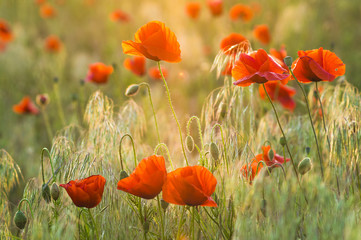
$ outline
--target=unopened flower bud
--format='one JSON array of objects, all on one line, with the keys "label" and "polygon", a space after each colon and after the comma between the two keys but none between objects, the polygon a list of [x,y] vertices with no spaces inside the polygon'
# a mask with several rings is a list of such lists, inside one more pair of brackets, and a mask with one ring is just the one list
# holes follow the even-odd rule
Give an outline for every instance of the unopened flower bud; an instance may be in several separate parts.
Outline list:
[{"label": "unopened flower bud", "polygon": [[286,139],[283,137],[281,137],[279,141],[282,146],[285,146],[286,144]]},{"label": "unopened flower bud", "polygon": [[121,180],[128,177],[129,176],[123,169],[120,174],[120,180]]},{"label": "unopened flower bud", "polygon": [[291,56],[286,56],[284,59],[284,63],[290,68],[292,65],[293,60]]},{"label": "unopened flower bud", "polygon": [[45,184],[45,182],[42,186],[42,196],[44,200],[48,203],[51,201],[51,196],[50,189],[48,185],[49,184]]},{"label": "unopened flower bud", "polygon": [[210,152],[212,157],[216,162],[219,158],[219,150],[217,145],[215,144],[217,143],[212,142],[210,145]]},{"label": "unopened flower bud", "polygon": [[312,162],[310,158],[307,157],[305,158],[300,162],[298,166],[298,170],[301,175],[303,175],[308,172],[308,171],[312,169]]},{"label": "unopened flower bud", "polygon": [[311,148],[310,147],[306,147],[305,150],[306,154],[309,155]]},{"label": "unopened flower bud", "polygon": [[169,203],[165,201],[162,199],[161,200],[161,206],[164,211],[166,211],[167,207],[168,209]]},{"label": "unopened flower bud", "polygon": [[186,138],[186,146],[188,151],[191,152],[194,150],[194,141],[192,137],[193,136],[188,135]]},{"label": "unopened flower bud", "polygon": [[14,222],[16,226],[20,229],[24,229],[27,222],[27,218],[23,212],[19,210],[18,210],[15,215],[14,218]]},{"label": "unopened flower bud", "polygon": [[50,194],[51,192],[51,196],[55,202],[59,197],[60,195],[60,191],[58,185],[54,182],[51,187]]},{"label": "unopened flower bud", "polygon": [[268,151],[268,156],[270,161],[272,161],[274,158],[274,152],[272,148]]},{"label": "unopened flower bud", "polygon": [[44,107],[48,105],[50,101],[50,99],[49,95],[45,93],[46,94],[38,94],[36,97],[36,101],[37,105],[42,106],[40,107]]},{"label": "unopened flower bud", "polygon": [[125,95],[129,97],[129,96],[133,96],[137,94],[139,90],[139,85],[137,84],[133,84],[129,86],[128,87],[126,90]]}]

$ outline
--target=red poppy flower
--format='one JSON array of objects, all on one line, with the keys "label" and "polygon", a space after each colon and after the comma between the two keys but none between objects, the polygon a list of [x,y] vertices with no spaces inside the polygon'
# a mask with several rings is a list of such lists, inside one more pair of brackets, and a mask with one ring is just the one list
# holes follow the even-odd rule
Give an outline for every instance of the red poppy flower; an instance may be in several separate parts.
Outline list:
[{"label": "red poppy flower", "polygon": [[129,193],[136,196],[146,199],[152,199],[158,195],[161,191],[164,183],[166,179],[167,174],[165,166],[165,161],[163,156],[154,155],[143,159],[138,165],[134,171],[130,176],[119,181],[117,187],[118,189]]},{"label": "red poppy flower", "polygon": [[135,56],[132,58],[128,58],[124,60],[124,64],[123,62],[125,68],[131,71],[135,74],[139,76],[143,76],[144,75],[146,70],[145,67],[146,61],[145,57],[141,56]]},{"label": "red poppy flower", "polygon": [[180,53],[181,55],[180,46],[174,33],[161,22],[157,21],[153,21],[143,26],[136,32],[135,37],[135,41],[130,41],[132,40],[122,42],[123,52],[130,55],[143,56],[147,58],[152,60],[159,61],[163,60],[169,62],[180,62],[181,60]]},{"label": "red poppy flower", "polygon": [[253,19],[253,12],[251,7],[241,4],[235,4],[230,10],[229,15],[231,20],[235,21],[239,19],[242,19],[243,21],[248,22]]},{"label": "red poppy flower", "polygon": [[268,26],[265,24],[261,25],[259,25],[254,28],[253,33],[254,37],[261,42],[261,43],[266,45],[270,43],[271,39],[271,38]]},{"label": "red poppy flower", "polygon": [[45,49],[50,52],[59,52],[61,48],[62,45],[61,42],[57,36],[52,35],[48,37],[47,37],[45,41]]},{"label": "red poppy flower", "polygon": [[46,3],[44,4],[40,7],[40,16],[45,19],[54,17],[56,15],[56,11],[55,10],[50,4]]},{"label": "red poppy flower", "polygon": [[112,66],[108,66],[103,63],[99,62],[92,64],[89,66],[89,70],[87,75],[86,80],[87,81],[99,84],[107,83],[109,75],[113,72],[113,68]]},{"label": "red poppy flower", "polygon": [[272,48],[269,50],[271,56],[273,56],[278,62],[281,65],[285,68],[287,69],[287,67],[285,63],[284,64],[284,59],[287,55],[287,52],[284,44],[282,44],[279,50]]},{"label": "red poppy flower", "polygon": [[13,39],[13,35],[11,30],[8,24],[5,20],[1,19],[0,20],[0,41],[4,42],[5,43],[9,42]]},{"label": "red poppy flower", "polygon": [[[279,164],[284,164],[284,162],[285,158],[275,153],[274,149],[273,152],[273,159],[270,159],[270,155],[269,152],[272,148],[269,146],[262,146],[262,149],[263,153],[261,154],[257,154],[251,161],[251,162],[242,166],[241,171],[242,175],[246,178],[252,183],[253,180],[263,167],[263,163],[259,163],[262,161],[270,168],[279,167]],[[286,162],[290,161],[290,159],[286,157]]]},{"label": "red poppy flower", "polygon": [[39,111],[38,109],[28,96],[25,96],[21,101],[20,103],[13,106],[13,110],[15,113],[22,114],[31,114],[35,115],[39,113]]},{"label": "red poppy flower", "polygon": [[[278,81],[271,81],[273,82],[269,82],[265,83],[265,87],[267,91],[267,92],[272,100],[276,100],[280,102],[283,107],[292,111],[293,111],[296,105],[294,100],[292,98],[296,93],[295,89],[288,86],[282,84]],[[259,92],[262,99],[264,99],[266,96],[263,86],[259,85]]]},{"label": "red poppy flower", "polygon": [[223,0],[207,0],[207,3],[210,10],[213,16],[218,16],[222,14],[223,10]]},{"label": "red poppy flower", "polygon": [[233,55],[237,53],[238,52],[247,52],[249,49],[249,43],[247,39],[243,35],[236,33],[231,33],[231,34],[221,40],[220,47],[223,52],[228,55]]},{"label": "red poppy flower", "polygon": [[[162,79],[161,74],[158,67],[153,67],[149,69],[148,73],[150,77],[154,80],[160,80]],[[161,68],[164,78],[167,78],[168,74],[168,72],[166,68],[162,67]]]},{"label": "red poppy flower", "polygon": [[95,208],[101,201],[102,197],[106,180],[103,176],[99,175],[94,175],[87,178],[79,180],[72,180],[66,184],[62,184],[58,185],[65,189],[75,205],[78,207]]},{"label": "red poppy flower", "polygon": [[118,9],[119,10],[116,10],[110,14],[110,19],[115,22],[129,22],[130,20],[130,16],[126,13]]},{"label": "red poppy flower", "polygon": [[235,80],[234,84],[243,87],[251,85],[253,83],[265,83],[271,81],[283,80],[289,77],[288,70],[284,68],[279,64],[270,56],[263,49],[259,49],[258,51],[247,54],[242,53],[239,58],[234,67],[232,71],[232,75]]},{"label": "red poppy flower", "polygon": [[199,15],[201,7],[200,3],[196,2],[190,2],[188,3],[187,3],[186,7],[186,11],[187,15],[193,19],[197,19]]},{"label": "red poppy flower", "polygon": [[293,64],[293,72],[297,79],[301,82],[306,83],[324,81],[333,81],[337,76],[341,76],[345,74],[345,65],[336,55],[336,54],[328,50],[324,50],[321,46],[321,48],[312,50],[304,51],[299,51],[298,54],[299,58],[297,58]]},{"label": "red poppy flower", "polygon": [[167,175],[167,179],[163,186],[163,198],[166,202],[179,205],[198,206],[204,206],[217,207],[216,203],[211,197],[216,187],[217,181],[211,172],[204,167],[200,166],[186,166],[188,167],[179,168],[171,172]]}]

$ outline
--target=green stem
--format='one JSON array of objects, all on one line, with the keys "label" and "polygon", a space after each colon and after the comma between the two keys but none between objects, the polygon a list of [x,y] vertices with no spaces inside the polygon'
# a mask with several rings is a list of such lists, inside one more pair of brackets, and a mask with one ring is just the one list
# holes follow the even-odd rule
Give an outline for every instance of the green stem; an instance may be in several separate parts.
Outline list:
[{"label": "green stem", "polygon": [[96,239],[99,239],[99,235],[96,223],[94,218],[93,217],[93,216],[89,208],[87,208],[89,214],[91,218],[92,222],[93,223],[96,236]]},{"label": "green stem", "polygon": [[[51,155],[48,149],[47,148],[43,148],[41,152],[41,159],[42,175],[43,183],[45,183],[45,178],[44,169],[43,162],[44,154],[45,150],[47,152],[49,157],[49,161],[51,166],[52,173],[55,179],[55,173],[54,170],[52,162]],[[54,178],[54,182],[55,180]]]},{"label": "green stem", "polygon": [[195,232],[194,234],[195,230],[194,227],[194,223],[195,215],[194,217],[195,213],[195,208],[193,205],[192,210],[192,220],[191,218],[192,224],[192,234],[191,232],[192,236],[192,240],[196,239],[195,238]]},{"label": "green stem", "polygon": [[304,88],[303,88],[298,80],[294,74],[291,68],[289,66],[289,69],[292,75],[296,81],[302,92],[305,99],[306,104],[311,125],[315,139],[316,144],[319,158],[320,163],[321,173],[322,179],[324,179],[323,166],[323,162],[319,146],[317,136],[315,131],[313,122],[310,111],[309,105],[306,94]]},{"label": "green stem", "polygon": [[223,147],[223,151],[225,155],[225,160],[227,171],[228,175],[229,174],[229,170],[228,159],[226,147],[224,139],[223,129],[221,125],[218,123],[217,123],[212,127],[211,134],[211,142],[213,139],[213,134],[215,127],[219,127],[221,132],[221,136]]},{"label": "green stem", "polygon": [[134,142],[132,136],[129,134],[127,133],[123,135],[120,141],[119,148],[119,154],[121,169],[124,170],[122,154],[122,142],[125,137],[129,137],[131,141],[133,149],[133,151],[135,167],[137,166],[137,160],[135,148]]},{"label": "green stem", "polygon": [[158,61],[158,65],[159,71],[160,73],[165,86],[168,98],[169,104],[176,122],[178,127],[182,148],[183,153],[186,163],[187,167],[189,165],[184,146],[182,134],[181,127],[172,104],[172,102],[169,89],[167,83],[165,79],[161,68],[160,61]]},{"label": "green stem", "polygon": [[331,150],[330,141],[328,134],[324,113],[323,107],[321,99],[320,92],[319,93],[317,82],[315,82],[316,86],[317,97],[319,101],[322,114],[323,124],[324,129],[326,136],[328,144],[329,150]]},{"label": "green stem", "polygon": [[164,222],[163,218],[161,205],[160,202],[159,195],[157,195],[157,201],[159,214],[160,218],[161,234],[160,233],[161,237],[161,240],[165,239],[164,236]]},{"label": "green stem", "polygon": [[21,210],[21,206],[24,201],[27,203],[30,209],[30,211],[33,219],[34,217],[34,216],[32,208],[30,201],[26,198],[25,198],[21,199],[21,200],[18,205],[18,209],[19,211]]},{"label": "green stem", "polygon": [[[288,144],[287,139],[282,127],[279,119],[278,114],[274,105],[265,87],[264,82],[262,85],[270,103],[272,107],[276,117],[277,121],[278,124],[283,136],[285,140],[285,144],[288,152],[290,156],[291,161],[296,177],[300,188],[303,190],[299,178],[295,163],[294,162],[293,157],[290,151]],[[308,201],[304,192],[304,190],[303,193],[306,202],[308,205]]]},{"label": "green stem", "polygon": [[67,125],[66,124],[63,109],[61,103],[59,92],[59,87],[57,81],[55,84],[54,82],[53,88],[54,92],[57,105],[58,109],[59,117],[62,122],[63,126]]},{"label": "green stem", "polygon": [[51,126],[49,120],[48,115],[46,111],[44,106],[42,106],[41,109],[42,115],[44,120],[47,133],[48,137],[50,142],[52,142],[53,136]]},{"label": "green stem", "polygon": [[185,210],[185,206],[183,206],[182,209],[181,218],[180,216],[178,226],[176,238],[178,240],[180,236],[180,232],[183,218]]},{"label": "green stem", "polygon": [[188,120],[187,127],[187,135],[190,135],[190,126],[193,120],[195,119],[197,122],[198,132],[200,140],[202,147],[201,145],[202,153],[204,149],[204,145],[203,141],[201,125],[200,120],[197,116],[193,116]]},{"label": "green stem", "polygon": [[162,147],[165,149],[170,163],[172,170],[173,171],[174,169],[171,156],[170,155],[170,154],[169,150],[165,143],[159,143],[155,148],[154,152],[157,156],[159,148]]},{"label": "green stem", "polygon": [[149,84],[145,82],[142,83],[138,85],[141,86],[143,85],[147,87],[148,91],[149,100],[150,102],[153,113],[154,119],[155,124],[157,132],[158,142],[159,143],[161,142],[160,137],[158,125],[155,111],[152,99],[150,88]]}]

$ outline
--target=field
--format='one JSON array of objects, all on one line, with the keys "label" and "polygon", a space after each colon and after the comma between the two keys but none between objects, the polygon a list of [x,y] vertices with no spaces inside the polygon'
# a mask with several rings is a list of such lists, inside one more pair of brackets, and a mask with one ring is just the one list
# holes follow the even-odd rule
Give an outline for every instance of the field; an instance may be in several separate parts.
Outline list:
[{"label": "field", "polygon": [[360,90],[361,29],[359,25],[361,5],[358,1],[312,0],[258,0],[250,1],[220,0],[168,1],[164,0],[108,1],[90,0],[0,0],[0,239],[361,239],[361,166],[360,153],[361,131]]}]

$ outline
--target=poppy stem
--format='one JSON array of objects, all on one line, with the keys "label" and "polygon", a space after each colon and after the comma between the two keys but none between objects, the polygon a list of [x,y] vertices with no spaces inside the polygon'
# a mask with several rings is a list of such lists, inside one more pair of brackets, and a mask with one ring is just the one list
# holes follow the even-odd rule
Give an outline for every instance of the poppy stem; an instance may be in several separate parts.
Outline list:
[{"label": "poppy stem", "polygon": [[173,172],[174,170],[174,169],[172,161],[169,150],[165,143],[159,143],[155,148],[154,152],[157,156],[159,148],[162,147],[166,150],[167,155]]},{"label": "poppy stem", "polygon": [[53,86],[53,90],[54,92],[57,105],[58,109],[59,117],[64,127],[66,125],[65,118],[63,110],[61,103],[59,92],[59,89],[58,82],[54,82]]},{"label": "poppy stem", "polygon": [[294,74],[291,68],[289,68],[290,71],[293,77],[296,81],[303,94],[306,104],[311,125],[315,139],[316,144],[318,153],[319,160],[320,162],[321,174],[323,181],[324,179],[323,166],[323,162],[319,146],[317,136],[315,131],[313,122],[312,117],[310,111],[309,105],[306,94],[304,89]]},{"label": "poppy stem", "polygon": [[160,137],[158,125],[155,111],[152,99],[150,87],[148,83],[144,82],[142,82],[142,83],[138,85],[141,86],[143,85],[147,87],[148,91],[149,100],[150,102],[153,113],[154,119],[155,124],[157,132],[158,142],[159,143],[161,142]]},{"label": "poppy stem", "polygon": [[18,205],[18,209],[19,211],[21,210],[21,206],[23,202],[26,202],[28,205],[29,206],[32,217],[33,219],[34,217],[34,216],[32,208],[30,201],[26,198],[25,198],[21,199],[21,200]]},{"label": "poppy stem", "polygon": [[198,129],[199,138],[202,146],[201,149],[203,153],[204,149],[204,146],[202,134],[202,131],[200,119],[196,116],[192,116],[188,121],[187,126],[187,135],[190,135],[190,126],[193,120],[196,120]]},{"label": "poppy stem", "polygon": [[160,61],[158,61],[158,65],[159,71],[160,73],[165,86],[168,98],[169,104],[176,122],[177,124],[180,135],[180,137],[182,148],[183,153],[186,163],[187,166],[189,166],[188,160],[186,154],[183,141],[182,133],[181,129],[180,124],[176,115],[175,111],[173,107],[171,98],[169,89],[166,81],[161,68]]},{"label": "poppy stem", "polygon": [[157,201],[159,214],[160,218],[161,234],[160,233],[161,237],[161,240],[165,239],[164,238],[164,223],[163,219],[162,210],[160,202],[159,195],[157,195]]},{"label": "poppy stem", "polygon": [[179,219],[178,227],[177,232],[176,239],[179,239],[180,237],[180,233],[183,220],[183,218],[185,210],[185,206],[183,206],[182,209],[181,217]]},{"label": "poppy stem", "polygon": [[194,228],[195,224],[194,226],[194,221],[195,215],[194,217],[195,213],[195,208],[193,205],[192,210],[192,219],[191,220],[192,224],[191,222],[192,226],[191,225],[192,230],[191,234],[192,236],[192,240],[196,239],[195,238],[194,234],[195,236],[194,230],[195,232]]},{"label": "poppy stem", "polygon": [[91,219],[94,226],[94,230],[96,235],[96,239],[99,239],[99,235],[96,223],[94,218],[89,208],[87,208],[89,214]]},{"label": "poppy stem", "polygon": [[[52,162],[51,155],[48,149],[47,148],[43,148],[41,152],[41,160],[42,176],[43,182],[45,185],[45,179],[43,159],[44,159],[44,152],[46,151],[48,153],[50,165],[51,167],[52,173],[55,179],[55,173],[54,170]],[[55,180],[54,178],[54,182]]]},{"label": "poppy stem", "polygon": [[217,123],[212,127],[211,134],[211,142],[213,139],[213,134],[215,127],[217,127],[218,126],[221,132],[221,137],[223,146],[223,150],[224,154],[226,167],[227,168],[227,172],[229,175],[228,155],[227,157],[227,154],[226,147],[224,139],[223,129],[221,125],[218,123]]},{"label": "poppy stem", "polygon": [[306,202],[308,205],[308,201],[301,185],[296,167],[296,166],[294,162],[293,157],[290,151],[285,133],[284,132],[279,119],[277,111],[266,89],[264,83],[262,85],[270,103],[272,107],[276,117],[277,121],[278,124],[283,136],[285,140],[285,145],[290,156],[291,161],[299,186],[303,193]]},{"label": "poppy stem", "polygon": [[44,120],[47,133],[48,137],[50,142],[52,142],[53,136],[51,126],[49,120],[48,115],[46,111],[44,106],[42,106],[41,109],[42,115]]},{"label": "poppy stem", "polygon": [[122,154],[122,142],[125,137],[129,137],[131,141],[133,149],[133,151],[135,167],[137,166],[137,160],[135,148],[134,142],[132,136],[129,134],[127,133],[123,135],[120,141],[119,148],[119,156],[120,160],[121,170],[124,170]]},{"label": "poppy stem", "polygon": [[323,125],[326,136],[328,144],[329,150],[331,150],[330,141],[328,134],[328,131],[326,125],[325,118],[324,114],[323,107],[321,99],[320,93],[318,89],[318,85],[316,81],[315,83],[316,87],[317,97],[319,101],[322,115],[323,123]]}]

